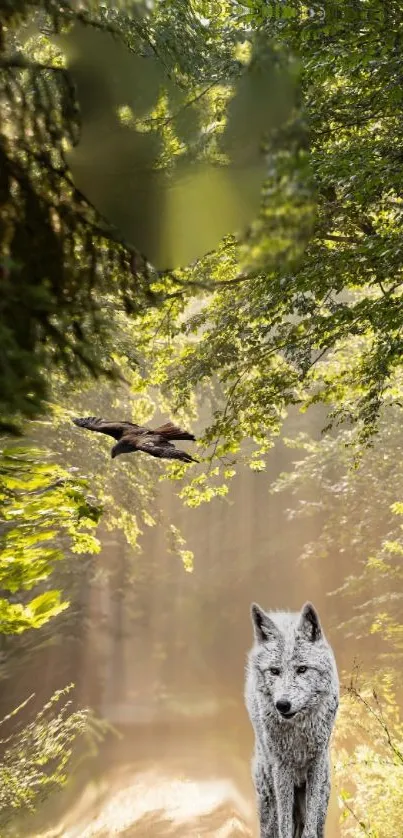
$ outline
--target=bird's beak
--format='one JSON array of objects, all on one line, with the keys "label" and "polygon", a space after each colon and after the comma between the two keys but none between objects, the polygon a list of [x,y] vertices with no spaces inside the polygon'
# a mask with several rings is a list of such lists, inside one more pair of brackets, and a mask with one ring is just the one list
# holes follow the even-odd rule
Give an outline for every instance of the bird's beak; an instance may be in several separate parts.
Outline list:
[{"label": "bird's beak", "polygon": [[115,458],[116,454],[112,449],[111,456],[111,458]]}]

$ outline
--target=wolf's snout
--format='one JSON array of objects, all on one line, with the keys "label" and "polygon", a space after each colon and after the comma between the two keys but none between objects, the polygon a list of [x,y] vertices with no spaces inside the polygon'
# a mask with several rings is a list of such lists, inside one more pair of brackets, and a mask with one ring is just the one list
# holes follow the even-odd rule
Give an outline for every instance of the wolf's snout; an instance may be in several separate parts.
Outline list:
[{"label": "wolf's snout", "polygon": [[276,708],[280,713],[284,715],[288,715],[290,713],[291,709],[291,703],[287,700],[278,700],[276,703]]}]

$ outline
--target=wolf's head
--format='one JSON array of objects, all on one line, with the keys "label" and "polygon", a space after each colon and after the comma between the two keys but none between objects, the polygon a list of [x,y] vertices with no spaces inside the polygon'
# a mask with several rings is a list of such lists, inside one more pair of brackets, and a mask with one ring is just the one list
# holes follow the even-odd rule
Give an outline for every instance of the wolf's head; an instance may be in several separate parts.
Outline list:
[{"label": "wolf's head", "polygon": [[337,674],[333,654],[324,636],[317,612],[311,603],[306,603],[299,614],[280,612],[266,613],[257,604],[252,605],[251,614],[255,637],[255,646],[252,652],[251,662],[258,677],[259,691],[264,694],[268,713],[274,714],[281,720],[290,722],[297,714],[309,713],[332,695],[336,698],[337,684]]}]

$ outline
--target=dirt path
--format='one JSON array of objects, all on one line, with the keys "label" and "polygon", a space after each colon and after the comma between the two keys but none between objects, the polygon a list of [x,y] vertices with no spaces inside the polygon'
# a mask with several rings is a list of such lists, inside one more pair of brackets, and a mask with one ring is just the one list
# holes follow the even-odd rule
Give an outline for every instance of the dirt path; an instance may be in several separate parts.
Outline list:
[{"label": "dirt path", "polygon": [[100,783],[88,785],[79,800],[53,828],[33,833],[32,838],[106,838],[110,836],[123,836],[127,838],[203,838],[252,838],[253,813],[250,801],[246,801],[231,781],[218,779],[202,781],[168,776],[152,770],[133,775],[127,770],[104,777]]}]

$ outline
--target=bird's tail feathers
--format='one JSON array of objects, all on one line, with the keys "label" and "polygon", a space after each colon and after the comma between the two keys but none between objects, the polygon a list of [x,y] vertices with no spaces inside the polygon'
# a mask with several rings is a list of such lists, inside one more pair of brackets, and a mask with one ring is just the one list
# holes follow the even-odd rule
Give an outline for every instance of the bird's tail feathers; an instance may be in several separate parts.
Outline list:
[{"label": "bird's tail feathers", "polygon": [[195,436],[191,433],[175,425],[171,422],[168,422],[163,425],[155,429],[154,428],[154,433],[157,433],[164,437],[168,440],[187,440],[194,441],[196,440]]}]

